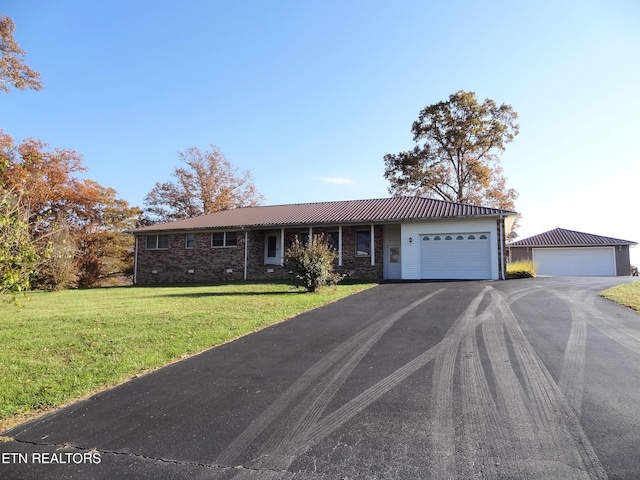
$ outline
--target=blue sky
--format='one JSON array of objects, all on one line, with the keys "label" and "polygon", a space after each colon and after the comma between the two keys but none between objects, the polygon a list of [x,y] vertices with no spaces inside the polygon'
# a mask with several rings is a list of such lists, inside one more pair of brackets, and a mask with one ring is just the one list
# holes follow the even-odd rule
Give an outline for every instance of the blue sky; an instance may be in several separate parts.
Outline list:
[{"label": "blue sky", "polygon": [[[167,181],[178,160],[177,152],[195,146],[203,150],[214,143],[237,168],[250,170],[267,204],[387,197],[383,156],[413,147],[410,128],[421,109],[459,90],[475,91],[478,98],[509,104],[519,113],[520,134],[501,158],[508,185],[521,193],[515,208],[522,213],[521,238],[559,227],[639,241],[638,194],[640,187],[640,154],[636,145],[640,135],[640,3],[633,0],[581,1],[355,1],[159,1],[3,0],[0,10],[16,22],[15,38],[27,53],[27,63],[40,72],[46,88],[39,92],[13,91],[0,97],[0,127],[18,142],[32,136],[59,148],[73,149],[83,154],[88,177],[114,189],[131,204],[139,206],[156,181]],[[632,262],[640,265],[640,246],[632,250]]]}]

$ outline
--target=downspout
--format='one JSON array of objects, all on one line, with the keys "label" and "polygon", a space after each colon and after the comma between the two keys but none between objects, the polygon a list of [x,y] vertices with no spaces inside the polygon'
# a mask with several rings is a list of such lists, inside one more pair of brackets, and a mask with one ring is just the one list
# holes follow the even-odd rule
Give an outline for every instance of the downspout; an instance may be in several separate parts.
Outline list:
[{"label": "downspout", "polygon": [[338,266],[341,267],[343,262],[342,253],[342,225],[340,225],[339,228],[338,234],[339,238],[338,241],[339,245],[338,249],[339,251]]},{"label": "downspout", "polygon": [[371,258],[371,266],[375,266],[375,228],[373,224],[371,224],[370,229],[370,238]]},{"label": "downspout", "polygon": [[135,236],[134,255],[134,265],[133,280],[133,284],[136,285],[137,283],[137,273],[138,253],[138,236]]},{"label": "downspout", "polygon": [[244,255],[244,281],[247,281],[248,269],[248,231],[245,230]]}]

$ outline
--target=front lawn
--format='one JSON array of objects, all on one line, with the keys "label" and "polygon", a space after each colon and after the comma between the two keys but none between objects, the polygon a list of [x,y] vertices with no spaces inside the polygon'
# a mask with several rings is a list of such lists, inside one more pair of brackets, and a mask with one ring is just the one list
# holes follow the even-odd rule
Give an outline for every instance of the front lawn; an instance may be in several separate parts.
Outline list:
[{"label": "front lawn", "polygon": [[31,301],[23,301],[24,309],[3,303],[0,327],[0,430],[31,416],[121,382],[141,373],[198,352],[372,286],[371,284],[343,285],[312,294],[304,293],[288,284],[255,283],[218,286],[176,287],[128,287],[31,293]]},{"label": "front lawn", "polygon": [[604,291],[601,295],[606,298],[617,303],[624,305],[640,312],[640,282],[634,282],[619,285]]}]

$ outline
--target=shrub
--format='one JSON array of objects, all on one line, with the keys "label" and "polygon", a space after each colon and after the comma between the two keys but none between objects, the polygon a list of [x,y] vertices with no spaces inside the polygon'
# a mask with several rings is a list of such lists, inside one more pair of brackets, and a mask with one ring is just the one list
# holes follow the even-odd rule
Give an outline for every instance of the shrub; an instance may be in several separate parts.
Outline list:
[{"label": "shrub", "polygon": [[531,278],[536,276],[537,265],[531,260],[520,260],[507,264],[507,278]]},{"label": "shrub", "polygon": [[334,271],[334,263],[337,258],[337,252],[329,246],[328,241],[324,235],[316,235],[306,244],[300,241],[297,235],[291,247],[284,254],[285,265],[289,268],[292,274],[301,281],[303,287],[310,292],[314,292],[325,286],[335,285],[344,277]]}]

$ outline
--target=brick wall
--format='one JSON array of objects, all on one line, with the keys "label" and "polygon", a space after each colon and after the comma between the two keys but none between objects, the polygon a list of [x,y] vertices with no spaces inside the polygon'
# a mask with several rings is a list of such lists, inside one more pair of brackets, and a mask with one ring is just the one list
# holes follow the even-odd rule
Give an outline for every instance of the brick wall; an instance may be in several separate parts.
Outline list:
[{"label": "brick wall", "polygon": [[136,278],[137,284],[144,285],[167,284],[208,283],[232,280],[242,280],[244,276],[244,234],[238,233],[238,246],[232,247],[211,248],[211,233],[196,233],[195,238],[195,245],[193,249],[185,249],[185,233],[169,235],[169,248],[162,250],[145,250],[145,236],[137,237],[138,246],[137,257],[137,273]]},{"label": "brick wall", "polygon": [[[238,232],[236,246],[211,248],[211,232],[195,233],[195,244],[193,249],[185,248],[186,237],[184,233],[169,235],[169,248],[159,250],[145,250],[145,236],[136,237],[138,244],[136,281],[138,285],[171,284],[202,284],[244,279],[245,232]],[[357,230],[369,230],[368,226],[362,227],[343,227],[342,267],[336,267],[340,273],[350,273],[350,278],[382,280],[383,271],[383,226],[376,226],[374,231],[375,247],[375,266],[371,266],[371,256],[356,256],[355,236]],[[279,265],[264,265],[266,230],[247,231],[248,241],[247,256],[248,260],[247,271],[247,280],[288,279],[292,277],[286,268]],[[285,249],[289,247],[296,236],[307,229],[285,229]],[[313,235],[337,230],[337,228],[313,228]]]}]

